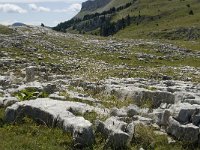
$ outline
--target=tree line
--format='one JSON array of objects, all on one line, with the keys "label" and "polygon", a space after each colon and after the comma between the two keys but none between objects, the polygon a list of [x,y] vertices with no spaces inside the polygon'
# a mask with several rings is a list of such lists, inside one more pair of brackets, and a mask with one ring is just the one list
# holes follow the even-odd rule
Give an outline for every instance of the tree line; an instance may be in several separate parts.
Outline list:
[{"label": "tree line", "polygon": [[107,21],[101,26],[100,31],[100,35],[103,36],[108,36],[113,35],[118,32],[118,31],[123,29],[131,24],[131,18],[128,14],[128,16],[117,21],[118,22],[113,22]]},{"label": "tree line", "polygon": [[[74,18],[68,21],[64,22],[63,22],[59,24],[55,27],[51,28],[54,30],[64,32],[69,28],[72,27],[73,30],[77,30],[80,31],[82,27],[83,28],[86,29],[88,27],[87,31],[88,29],[89,31],[89,27],[92,26],[90,25],[95,23],[93,22],[102,22],[97,20],[99,20],[103,18],[106,18],[106,16],[113,14],[129,7],[137,0],[133,0],[133,2],[127,3],[125,5],[117,7],[118,8],[113,7],[106,11],[101,12],[103,13],[98,13],[85,15],[82,19],[80,18]],[[96,25],[94,26],[98,28],[100,27],[103,28],[102,30],[104,30],[103,25],[104,27],[106,23],[109,27],[111,25],[112,27],[112,23],[107,23],[109,22],[107,18],[106,21],[102,26],[102,24]],[[116,27],[115,31],[118,30],[119,27],[118,26],[121,26],[122,22],[125,22],[123,21],[127,19],[126,18],[122,18],[121,23],[120,20],[116,23],[120,25],[117,25],[117,28]],[[85,25],[85,27],[82,26]]]},{"label": "tree line", "polygon": [[104,11],[101,13],[90,14],[86,15],[83,17],[83,21],[86,20],[87,20],[97,17],[104,15],[112,14],[118,12],[131,6],[132,4],[133,3],[128,3],[122,6],[120,6],[117,8],[113,7],[106,11]]}]

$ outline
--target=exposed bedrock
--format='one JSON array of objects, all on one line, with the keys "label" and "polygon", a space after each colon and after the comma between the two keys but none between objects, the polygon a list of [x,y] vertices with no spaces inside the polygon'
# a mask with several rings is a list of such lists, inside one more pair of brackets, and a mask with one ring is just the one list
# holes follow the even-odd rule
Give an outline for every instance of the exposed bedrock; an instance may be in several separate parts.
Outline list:
[{"label": "exposed bedrock", "polygon": [[82,146],[86,146],[91,145],[94,141],[94,136],[93,132],[92,125],[89,121],[84,119],[83,117],[79,117],[75,116],[72,112],[68,111],[71,109],[75,109],[80,111],[80,113],[84,113],[88,111],[92,111],[93,109],[92,107],[88,106],[85,104],[73,102],[66,102],[47,99],[36,99],[38,100],[33,100],[29,101],[19,102],[11,106],[6,109],[5,118],[5,119],[8,123],[12,123],[23,118],[23,117],[27,116],[35,120],[45,124],[51,127],[57,127],[55,126],[62,128],[64,131],[69,132],[73,135],[74,140],[76,144],[80,144]]}]

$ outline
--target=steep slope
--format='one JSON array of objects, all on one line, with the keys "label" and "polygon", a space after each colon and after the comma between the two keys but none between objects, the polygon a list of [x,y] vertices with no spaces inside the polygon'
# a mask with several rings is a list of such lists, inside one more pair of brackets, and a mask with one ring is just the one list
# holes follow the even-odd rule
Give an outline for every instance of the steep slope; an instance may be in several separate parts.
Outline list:
[{"label": "steep slope", "polygon": [[132,1],[133,0],[97,0],[93,1],[87,1],[82,4],[82,8],[80,12],[74,17],[79,18],[81,18],[85,16],[85,15],[99,13],[103,13],[101,12],[106,11],[114,7],[118,7],[124,5],[124,4]]},{"label": "steep slope", "polygon": [[174,39],[178,39],[195,40],[200,38],[200,28],[197,27],[200,25],[200,4],[198,0],[190,1],[192,0],[186,0],[182,1],[178,0],[169,1],[155,0],[124,0],[126,1],[118,0],[104,1],[104,3],[97,8],[98,0],[92,1],[94,4],[87,7],[84,5],[91,3],[91,1],[83,3],[83,7],[81,11],[71,20],[60,24],[53,29],[60,31],[66,31],[84,33],[89,33],[99,35],[107,36],[116,34],[116,36],[122,37],[133,38],[137,37],[146,38],[157,38]]},{"label": "steep slope", "polygon": [[74,17],[77,18],[83,18],[85,15],[90,14],[91,14],[97,11],[97,9],[100,9],[105,7],[108,3],[112,1],[113,0],[94,0],[96,1],[92,0],[87,1],[82,3],[82,8],[80,12]]},{"label": "steep slope", "polygon": [[[112,1],[108,0],[102,1],[103,2],[100,6],[99,1],[100,0],[96,0],[92,1],[88,1],[82,4],[83,5],[81,11],[72,19],[68,21],[61,23],[52,29],[59,31],[73,31],[71,30],[80,32],[78,33],[83,33],[87,32],[91,33],[98,34],[105,36],[112,34],[114,33],[104,34],[102,33],[105,32],[101,29],[106,30],[108,29],[103,29],[103,26],[110,26],[106,24],[110,23],[112,21],[112,17],[118,12],[129,7],[134,4],[137,0],[128,0],[124,1],[120,0],[121,1],[111,0]],[[119,25],[121,26],[119,30],[125,25]],[[91,7],[92,5],[93,7],[93,8]]]}]

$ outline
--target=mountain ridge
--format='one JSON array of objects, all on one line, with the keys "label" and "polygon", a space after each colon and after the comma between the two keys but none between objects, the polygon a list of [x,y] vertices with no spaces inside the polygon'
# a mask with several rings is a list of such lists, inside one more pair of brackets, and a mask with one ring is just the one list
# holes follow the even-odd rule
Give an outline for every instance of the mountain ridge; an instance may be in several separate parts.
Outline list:
[{"label": "mountain ridge", "polygon": [[82,7],[81,11],[89,11],[97,9],[103,7],[109,3],[110,2],[112,1],[110,0],[90,0],[82,3]]}]

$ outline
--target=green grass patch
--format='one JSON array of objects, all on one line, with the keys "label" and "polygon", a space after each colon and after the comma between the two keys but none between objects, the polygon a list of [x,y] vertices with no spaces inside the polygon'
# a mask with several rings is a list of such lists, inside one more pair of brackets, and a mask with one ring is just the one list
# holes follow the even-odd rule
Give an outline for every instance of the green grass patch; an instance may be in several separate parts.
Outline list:
[{"label": "green grass patch", "polygon": [[14,31],[11,29],[5,26],[1,25],[0,26],[0,34],[3,34],[8,35],[13,33]]},{"label": "green grass patch", "polygon": [[131,105],[129,104],[133,104],[133,101],[129,99],[123,100],[120,99],[113,95],[109,95],[97,94],[98,95],[94,96],[100,100],[102,101],[100,102],[104,107],[109,108],[115,108],[113,107],[120,108],[125,107]]},{"label": "green grass patch", "polygon": [[39,125],[31,120],[32,119],[25,118],[22,123],[16,123],[15,125],[11,125],[5,124],[6,123],[1,124],[1,121],[3,121],[4,109],[0,109],[0,140],[0,149],[3,150],[12,150],[16,149],[23,150],[28,150],[26,149],[33,150],[37,149],[40,150],[56,150],[54,149],[64,150],[69,149],[69,150],[73,149],[73,144],[71,135],[68,133],[66,133],[59,129],[55,128],[53,129],[43,125]]},{"label": "green grass patch", "polygon": [[139,101],[134,101],[135,104],[142,108],[147,108],[152,109],[156,106],[153,105],[153,101],[149,99],[145,100]]},{"label": "green grass patch", "polygon": [[98,114],[94,111],[90,112],[86,112],[83,116],[86,120],[88,120],[92,123],[94,124],[98,116]]},{"label": "green grass patch", "polygon": [[34,88],[29,88],[22,90],[14,94],[15,98],[16,97],[21,101],[29,100],[39,98],[45,98],[49,96],[49,94],[43,91],[38,91]]},{"label": "green grass patch", "polygon": [[156,91],[157,89],[157,88],[152,86],[149,86],[145,88],[151,91]]},{"label": "green grass patch", "polygon": [[3,95],[4,94],[0,93],[0,97],[3,97]]},{"label": "green grass patch", "polygon": [[156,133],[154,128],[149,126],[145,126],[141,124],[138,124],[135,128],[135,133],[133,138],[132,143],[131,149],[137,149],[142,147],[142,148],[150,150],[167,150],[171,149],[182,150],[183,148],[181,144],[179,143],[175,143],[169,144],[168,141],[167,135],[163,134],[158,134]]}]

